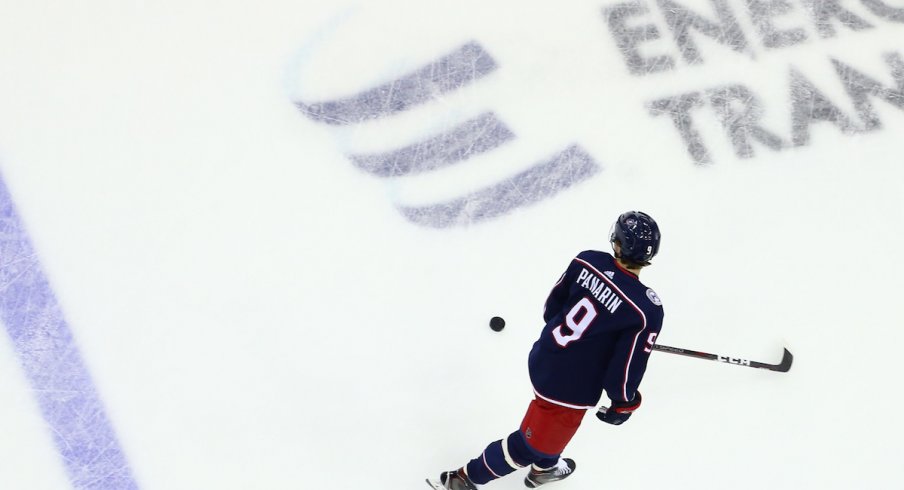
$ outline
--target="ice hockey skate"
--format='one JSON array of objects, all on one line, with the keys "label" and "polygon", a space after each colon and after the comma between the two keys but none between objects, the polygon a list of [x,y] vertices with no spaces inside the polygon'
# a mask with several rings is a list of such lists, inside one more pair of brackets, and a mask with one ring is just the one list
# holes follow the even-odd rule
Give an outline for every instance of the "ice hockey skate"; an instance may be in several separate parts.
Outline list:
[{"label": "ice hockey skate", "polygon": [[555,466],[544,470],[532,465],[529,473],[525,478],[524,482],[527,487],[531,488],[535,488],[547,483],[561,480],[572,474],[576,467],[574,460],[567,458],[560,458]]},{"label": "ice hockey skate", "polygon": [[428,486],[429,485],[436,490],[477,490],[476,486],[461,469],[453,471],[446,471],[440,475],[440,480],[438,481],[427,479]]}]

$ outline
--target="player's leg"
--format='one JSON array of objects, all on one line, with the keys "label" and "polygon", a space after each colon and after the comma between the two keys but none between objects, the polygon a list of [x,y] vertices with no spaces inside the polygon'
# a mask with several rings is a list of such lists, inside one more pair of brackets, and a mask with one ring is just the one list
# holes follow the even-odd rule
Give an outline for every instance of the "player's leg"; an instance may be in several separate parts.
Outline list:
[{"label": "player's leg", "polygon": [[485,484],[495,479],[508,475],[516,470],[530,465],[539,458],[526,444],[520,431],[516,431],[503,440],[498,440],[490,443],[480,456],[471,461],[463,468],[471,481],[476,484]]},{"label": "player's leg", "polygon": [[[535,399],[530,405],[519,430],[512,433],[506,439],[491,442],[481,455],[471,461],[460,470],[470,483],[480,485],[509,474],[520,468],[530,466],[538,472],[550,468],[555,469],[560,460],[559,455],[576,432],[585,414],[584,410],[567,408],[547,402],[541,399]],[[570,472],[575,467],[572,460]],[[565,478],[560,473],[557,479]]]},{"label": "player's leg", "polygon": [[529,474],[525,477],[525,484],[529,487],[533,488],[546,483],[563,479],[570,475],[576,467],[575,461],[559,456],[573,437],[581,423],[586,412],[585,410],[565,407],[537,398],[532,403],[522,423],[520,432],[524,434],[527,444],[541,457],[533,460]]}]

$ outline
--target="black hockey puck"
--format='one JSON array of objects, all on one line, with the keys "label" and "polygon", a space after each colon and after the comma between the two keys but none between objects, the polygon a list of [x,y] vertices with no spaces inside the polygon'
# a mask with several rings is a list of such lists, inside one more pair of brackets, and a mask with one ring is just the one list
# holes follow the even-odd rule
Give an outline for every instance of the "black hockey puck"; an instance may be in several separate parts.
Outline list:
[{"label": "black hockey puck", "polygon": [[502,331],[505,326],[505,322],[503,318],[495,316],[490,319],[489,325],[491,329],[497,332]]}]

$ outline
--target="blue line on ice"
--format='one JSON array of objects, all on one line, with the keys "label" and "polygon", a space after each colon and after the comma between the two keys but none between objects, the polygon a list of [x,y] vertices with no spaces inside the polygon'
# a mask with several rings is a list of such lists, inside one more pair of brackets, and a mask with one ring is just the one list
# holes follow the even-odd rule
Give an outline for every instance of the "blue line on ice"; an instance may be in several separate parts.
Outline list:
[{"label": "blue line on ice", "polygon": [[15,208],[5,183],[0,176],[0,317],[7,331],[57,447],[74,489],[138,489],[137,485],[89,374],[76,346],[72,335]]}]

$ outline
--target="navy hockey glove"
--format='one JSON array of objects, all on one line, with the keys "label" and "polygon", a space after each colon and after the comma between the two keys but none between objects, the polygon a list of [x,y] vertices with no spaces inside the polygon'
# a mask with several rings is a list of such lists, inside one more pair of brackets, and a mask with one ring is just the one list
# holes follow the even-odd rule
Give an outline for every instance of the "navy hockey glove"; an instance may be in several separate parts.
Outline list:
[{"label": "navy hockey glove", "polygon": [[627,402],[619,401],[613,401],[610,407],[601,406],[595,416],[602,421],[614,425],[619,425],[628,420],[633,412],[641,405],[642,398],[640,392],[637,391],[633,400]]}]

